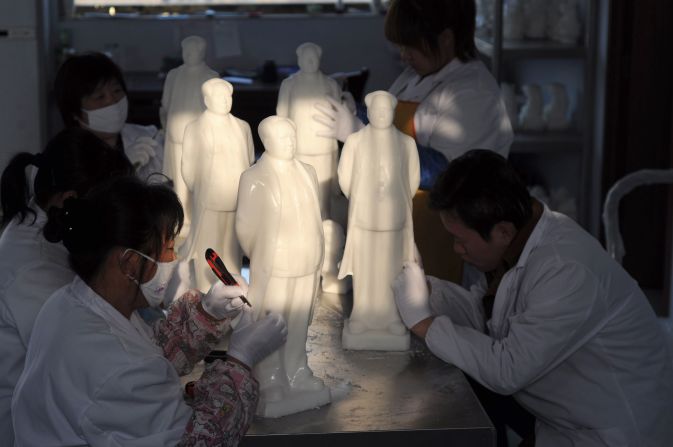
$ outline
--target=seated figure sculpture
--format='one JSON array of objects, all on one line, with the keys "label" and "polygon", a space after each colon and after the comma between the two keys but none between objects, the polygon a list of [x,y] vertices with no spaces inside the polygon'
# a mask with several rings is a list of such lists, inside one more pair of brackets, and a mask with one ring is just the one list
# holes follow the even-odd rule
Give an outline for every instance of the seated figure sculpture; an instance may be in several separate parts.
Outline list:
[{"label": "seated figure sculpture", "polygon": [[412,216],[412,198],[420,184],[419,158],[414,140],[393,127],[393,116],[397,101],[394,96],[384,91],[376,91],[366,96],[369,124],[346,140],[338,167],[338,178],[341,189],[349,199],[348,226],[346,244],[338,278],[353,275],[353,308],[349,319],[345,322],[342,337],[342,345],[345,349],[406,350],[409,346],[409,334],[400,319],[394,300],[391,284],[402,269],[403,262],[415,259],[415,253]]},{"label": "seated figure sculpture", "polygon": [[235,233],[235,220],[240,174],[254,162],[254,149],[250,127],[246,122],[235,117],[231,113],[233,86],[228,82],[219,78],[206,81],[202,87],[203,97],[207,108],[198,119],[187,126],[183,140],[182,175],[189,191],[193,194],[192,209],[193,221],[188,237],[180,252],[182,259],[193,260],[196,287],[200,290],[208,290],[217,279],[206,262],[204,255],[207,248],[213,248],[220,256],[228,270],[233,274],[240,274],[242,255]]},{"label": "seated figure sculpture", "polygon": [[210,79],[219,77],[218,73],[205,64],[206,41],[202,37],[196,36],[189,36],[181,41],[183,64],[171,70],[167,74],[163,89],[160,112],[160,120],[166,131],[164,155],[163,173],[173,180],[174,189],[183,206],[185,215],[183,229],[177,243],[182,243],[189,231],[191,219],[191,210],[190,197],[181,173],[182,145],[185,128],[192,121],[198,118],[205,109],[201,93],[201,87],[204,82]]},{"label": "seated figure sculpture", "polygon": [[292,120],[272,115],[261,122],[258,131],[266,150],[258,162],[241,174],[236,221],[236,230],[241,246],[250,259],[250,285],[248,297],[258,317],[263,317],[268,311],[281,313],[287,322],[288,334],[286,344],[257,365],[255,375],[260,384],[260,400],[256,414],[266,417],[278,417],[316,407],[330,402],[330,391],[319,378],[315,377],[308,365],[306,350],[307,333],[316,302],[324,251],[323,230],[318,199],[318,183],[314,168],[295,159],[296,141],[296,129]]}]

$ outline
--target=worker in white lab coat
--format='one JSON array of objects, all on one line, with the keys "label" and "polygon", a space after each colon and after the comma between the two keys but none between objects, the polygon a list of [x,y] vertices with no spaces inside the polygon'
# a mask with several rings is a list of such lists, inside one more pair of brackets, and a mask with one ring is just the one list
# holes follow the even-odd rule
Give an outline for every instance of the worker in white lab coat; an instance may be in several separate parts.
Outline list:
[{"label": "worker in white lab coat", "polygon": [[[418,148],[421,168],[420,190],[414,198],[414,226],[417,246],[424,259],[428,272],[441,278],[462,282],[462,262],[452,251],[450,238],[441,237],[443,230],[437,214],[427,209],[428,191],[449,161],[474,148],[489,149],[507,157],[513,138],[513,131],[496,81],[478,57],[474,39],[476,11],[475,0],[392,0],[385,21],[385,37],[399,48],[401,59],[407,66],[388,90],[398,98],[394,122],[398,129],[414,138]],[[327,130],[322,135],[336,137],[342,142],[353,132],[363,127],[363,123],[349,110],[345,103],[330,99],[328,104],[316,104],[317,111],[315,119],[326,125]]]},{"label": "worker in white lab coat", "polygon": [[[67,251],[61,243],[49,243],[42,235],[42,229],[47,219],[47,210],[52,207],[61,207],[65,198],[86,193],[92,186],[119,172],[129,174],[132,168],[123,154],[113,150],[89,132],[76,128],[63,131],[49,141],[44,151],[38,154],[22,153],[15,155],[3,173],[0,194],[2,205],[4,230],[0,239],[0,359],[0,435],[3,445],[12,445],[13,439],[10,411],[11,396],[23,368],[26,351],[35,318],[46,299],[56,290],[73,280],[74,273],[68,265]],[[29,198],[26,168],[31,165],[37,168],[34,184],[35,197]]]},{"label": "worker in white lab coat", "polygon": [[[138,316],[137,309],[149,306],[156,307],[163,303],[167,284],[175,268],[174,239],[182,223],[182,208],[174,192],[164,185],[150,185],[127,175],[93,190],[83,199],[70,198],[64,201],[63,208],[50,213],[44,232],[49,240],[61,239],[69,252],[71,264],[77,275],[73,281],[50,296],[37,317],[27,352],[25,366],[12,399],[12,414],[16,446],[55,445],[125,446],[236,445],[245,433],[253,417],[258,397],[258,385],[251,372],[253,365],[283,344],[287,332],[283,318],[272,313],[255,322],[239,296],[245,293],[245,287],[216,284],[205,294],[192,290],[173,302],[166,318],[150,327]],[[196,382],[192,394],[185,400],[179,376],[188,372],[208,353],[230,327],[234,327],[226,361],[218,360],[206,365],[204,373]]]},{"label": "worker in white lab coat", "polygon": [[[524,184],[503,158],[489,151],[474,150],[453,161],[432,190],[432,203],[438,208],[447,231],[454,236],[456,251],[485,274],[489,282],[467,289],[429,276],[427,280],[420,265],[408,263],[394,284],[397,306],[405,323],[440,358],[462,369],[466,374],[493,392],[511,396],[536,417],[535,446],[669,446],[673,437],[673,360],[651,307],[635,281],[604,250],[597,241],[573,221],[530,198]],[[490,414],[497,426],[498,415]]]},{"label": "worker in white lab coat", "polygon": [[68,58],[59,69],[56,76],[54,89],[57,103],[61,116],[66,127],[81,127],[89,130],[112,147],[123,151],[136,169],[138,177],[145,180],[150,174],[162,172],[164,137],[163,132],[153,125],[146,126],[126,123],[128,112],[127,87],[120,69],[109,57],[100,53],[86,53]]}]

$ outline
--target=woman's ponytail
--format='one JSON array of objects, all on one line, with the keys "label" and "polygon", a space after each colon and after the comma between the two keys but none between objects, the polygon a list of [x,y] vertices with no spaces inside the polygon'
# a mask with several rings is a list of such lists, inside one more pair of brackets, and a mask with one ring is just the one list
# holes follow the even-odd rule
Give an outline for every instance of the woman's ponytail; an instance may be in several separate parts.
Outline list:
[{"label": "woman's ponytail", "polygon": [[30,190],[28,180],[26,174],[26,168],[30,165],[40,168],[43,160],[42,154],[32,154],[23,152],[18,154],[13,157],[4,171],[0,179],[0,200],[2,208],[2,225],[3,227],[18,215],[22,223],[28,215],[31,214],[34,222],[36,218],[36,214],[28,205],[30,198]]}]

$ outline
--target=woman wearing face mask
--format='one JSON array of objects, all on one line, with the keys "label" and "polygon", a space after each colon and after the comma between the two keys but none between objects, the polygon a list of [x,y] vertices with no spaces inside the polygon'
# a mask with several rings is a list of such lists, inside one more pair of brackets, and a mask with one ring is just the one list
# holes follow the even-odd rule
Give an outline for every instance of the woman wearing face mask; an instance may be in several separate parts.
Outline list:
[{"label": "woman wearing face mask", "polygon": [[[47,220],[47,214],[52,207],[60,208],[67,197],[82,196],[94,185],[113,175],[133,173],[127,158],[118,151],[114,151],[89,132],[76,128],[64,130],[50,140],[43,152],[38,154],[22,153],[15,155],[2,174],[0,193],[3,214],[2,223],[5,230],[0,238],[0,359],[0,437],[5,445],[12,445],[13,439],[10,411],[11,397],[24,364],[26,349],[36,316],[44,302],[54,291],[72,281],[75,274],[69,266],[65,247],[59,243],[50,243],[42,237],[41,230]],[[26,169],[29,165],[37,168],[33,187],[34,197],[29,196]]]},{"label": "woman wearing face mask", "polygon": [[66,127],[82,127],[92,132],[111,147],[123,150],[137,171],[138,176],[145,180],[150,174],[162,171],[163,159],[163,134],[154,126],[144,126],[127,123],[128,103],[126,86],[120,69],[110,58],[100,53],[87,53],[73,56],[66,60],[59,69],[55,81],[55,93],[57,105]]},{"label": "woman wearing face mask", "polygon": [[[244,291],[240,287],[217,284],[206,294],[191,290],[171,304],[167,317],[149,328],[138,315],[137,309],[162,303],[164,290],[174,268],[173,240],[183,222],[182,208],[174,192],[164,185],[148,185],[133,177],[125,177],[92,191],[85,199],[67,199],[62,212],[49,217],[44,234],[52,240],[62,238],[77,276],[70,284],[52,295],[38,316],[28,349],[25,368],[14,393],[12,407],[17,446],[50,445],[122,445],[149,446],[236,445],[247,429],[253,417],[258,397],[258,385],[251,372],[251,367],[282,344],[287,333],[282,317],[271,314],[253,323],[250,309],[238,298]],[[230,327],[233,327],[226,361],[217,360],[206,365],[204,373],[195,385],[193,396],[185,401],[178,373],[188,371],[208,353]]]}]

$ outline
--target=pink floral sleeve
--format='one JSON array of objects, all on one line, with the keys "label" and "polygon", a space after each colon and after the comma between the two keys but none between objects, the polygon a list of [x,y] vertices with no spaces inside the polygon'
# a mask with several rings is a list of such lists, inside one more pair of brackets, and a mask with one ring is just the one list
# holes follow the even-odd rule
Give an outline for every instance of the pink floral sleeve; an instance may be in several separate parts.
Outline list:
[{"label": "pink floral sleeve", "polygon": [[163,349],[164,355],[174,366],[179,375],[184,375],[190,373],[196,363],[203,359],[219,341],[230,326],[230,319],[216,320],[210,318],[197,309],[201,298],[201,293],[195,290],[190,290],[172,303],[168,311],[167,318],[158,320],[153,326],[153,330],[156,343]]},{"label": "pink floral sleeve", "polygon": [[194,411],[192,417],[188,423],[179,446],[209,447],[214,446],[236,446],[247,431],[253,419],[259,396],[259,384],[253,377],[251,372],[239,364],[229,361],[216,360],[207,365],[201,378],[195,383],[193,399],[189,403]]}]

